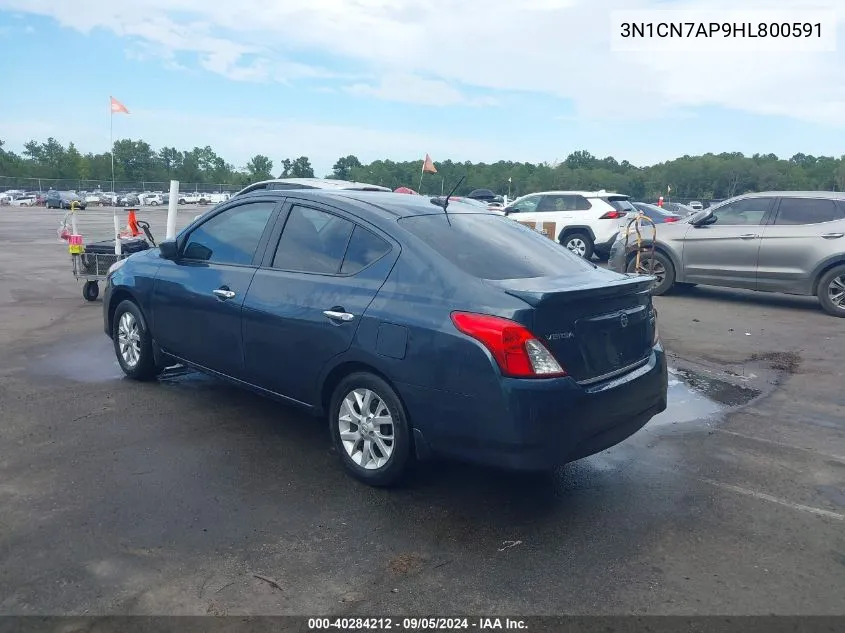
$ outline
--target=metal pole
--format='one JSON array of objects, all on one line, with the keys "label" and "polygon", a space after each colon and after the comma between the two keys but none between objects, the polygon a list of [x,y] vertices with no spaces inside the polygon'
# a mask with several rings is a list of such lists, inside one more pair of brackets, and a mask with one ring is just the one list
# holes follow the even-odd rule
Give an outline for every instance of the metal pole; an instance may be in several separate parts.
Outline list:
[{"label": "metal pole", "polygon": [[168,210],[166,226],[166,235],[165,239],[171,240],[175,238],[176,234],[176,223],[179,188],[179,181],[175,180],[170,180],[170,194],[168,204]]},{"label": "metal pole", "polygon": [[110,146],[111,164],[112,186],[112,192],[116,193],[115,182],[114,155],[113,128],[113,113],[110,106]]},{"label": "metal pole", "polygon": [[116,207],[113,214],[113,218],[115,237],[115,254],[119,256],[122,254],[122,244],[120,238],[120,228],[119,224],[118,211]]}]

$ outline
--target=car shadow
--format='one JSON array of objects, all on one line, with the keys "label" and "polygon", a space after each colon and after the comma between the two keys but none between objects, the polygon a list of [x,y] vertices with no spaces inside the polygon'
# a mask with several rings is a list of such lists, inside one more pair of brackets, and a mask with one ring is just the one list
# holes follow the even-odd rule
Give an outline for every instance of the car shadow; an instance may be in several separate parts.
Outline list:
[{"label": "car shadow", "polygon": [[680,297],[694,301],[707,301],[718,300],[728,303],[787,309],[800,310],[824,315],[824,311],[815,297],[808,296],[790,295],[757,291],[709,286],[697,286],[668,296],[672,298]]}]

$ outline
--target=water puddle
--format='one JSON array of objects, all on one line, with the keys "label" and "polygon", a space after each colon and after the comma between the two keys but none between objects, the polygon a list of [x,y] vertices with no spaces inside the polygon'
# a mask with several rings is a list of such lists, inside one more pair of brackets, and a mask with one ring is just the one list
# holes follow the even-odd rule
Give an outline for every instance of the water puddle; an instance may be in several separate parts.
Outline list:
[{"label": "water puddle", "polygon": [[761,394],[760,390],[726,381],[706,374],[682,369],[669,368],[668,405],[666,410],[653,418],[648,425],[655,426],[709,419],[725,412],[726,410],[746,404]]}]

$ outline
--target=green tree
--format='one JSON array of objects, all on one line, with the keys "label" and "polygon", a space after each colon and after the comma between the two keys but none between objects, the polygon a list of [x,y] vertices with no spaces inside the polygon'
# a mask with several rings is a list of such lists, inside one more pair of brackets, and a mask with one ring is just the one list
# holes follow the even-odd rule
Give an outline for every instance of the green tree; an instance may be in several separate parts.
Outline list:
[{"label": "green tree", "polygon": [[347,155],[349,156],[339,158],[334,165],[331,177],[342,180],[349,180],[351,170],[361,168],[362,164],[356,156],[352,155]]},{"label": "green tree", "polygon": [[251,182],[255,182],[272,179],[273,161],[268,157],[261,154],[257,154],[251,158],[246,167]]}]

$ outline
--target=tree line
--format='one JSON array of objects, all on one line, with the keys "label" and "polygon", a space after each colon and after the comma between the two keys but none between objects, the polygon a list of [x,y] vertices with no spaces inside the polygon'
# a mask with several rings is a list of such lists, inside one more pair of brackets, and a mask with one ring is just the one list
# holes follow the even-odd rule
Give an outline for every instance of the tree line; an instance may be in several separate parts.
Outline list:
[{"label": "tree line", "polygon": [[[649,166],[635,166],[626,160],[618,161],[612,157],[599,158],[583,150],[572,153],[563,162],[537,164],[506,161],[487,163],[436,161],[437,174],[425,174],[420,188],[422,160],[400,162],[380,159],[364,165],[354,154],[339,158],[326,177],[365,182],[393,188],[407,186],[431,194],[449,190],[463,177],[456,194],[465,195],[475,188],[486,188],[513,197],[541,190],[608,190],[626,194],[639,199],[655,199],[661,195],[673,198],[708,200],[725,198],[751,191],[780,190],[845,190],[845,157],[812,156],[800,153],[786,159],[771,154],[747,156],[736,152],[683,157]],[[120,139],[113,144],[116,181],[147,182],[165,182],[172,179],[192,183],[241,187],[256,181],[279,177],[314,177],[315,173],[308,157],[284,158],[277,163],[270,157],[259,154],[252,157],[243,168],[237,168],[220,156],[209,146],[187,150],[167,146],[156,151],[143,140]],[[8,178],[36,178],[110,182],[112,154],[81,153],[72,142],[66,147],[52,137],[44,142],[29,141],[20,154],[6,150],[0,139],[0,176]]]}]

